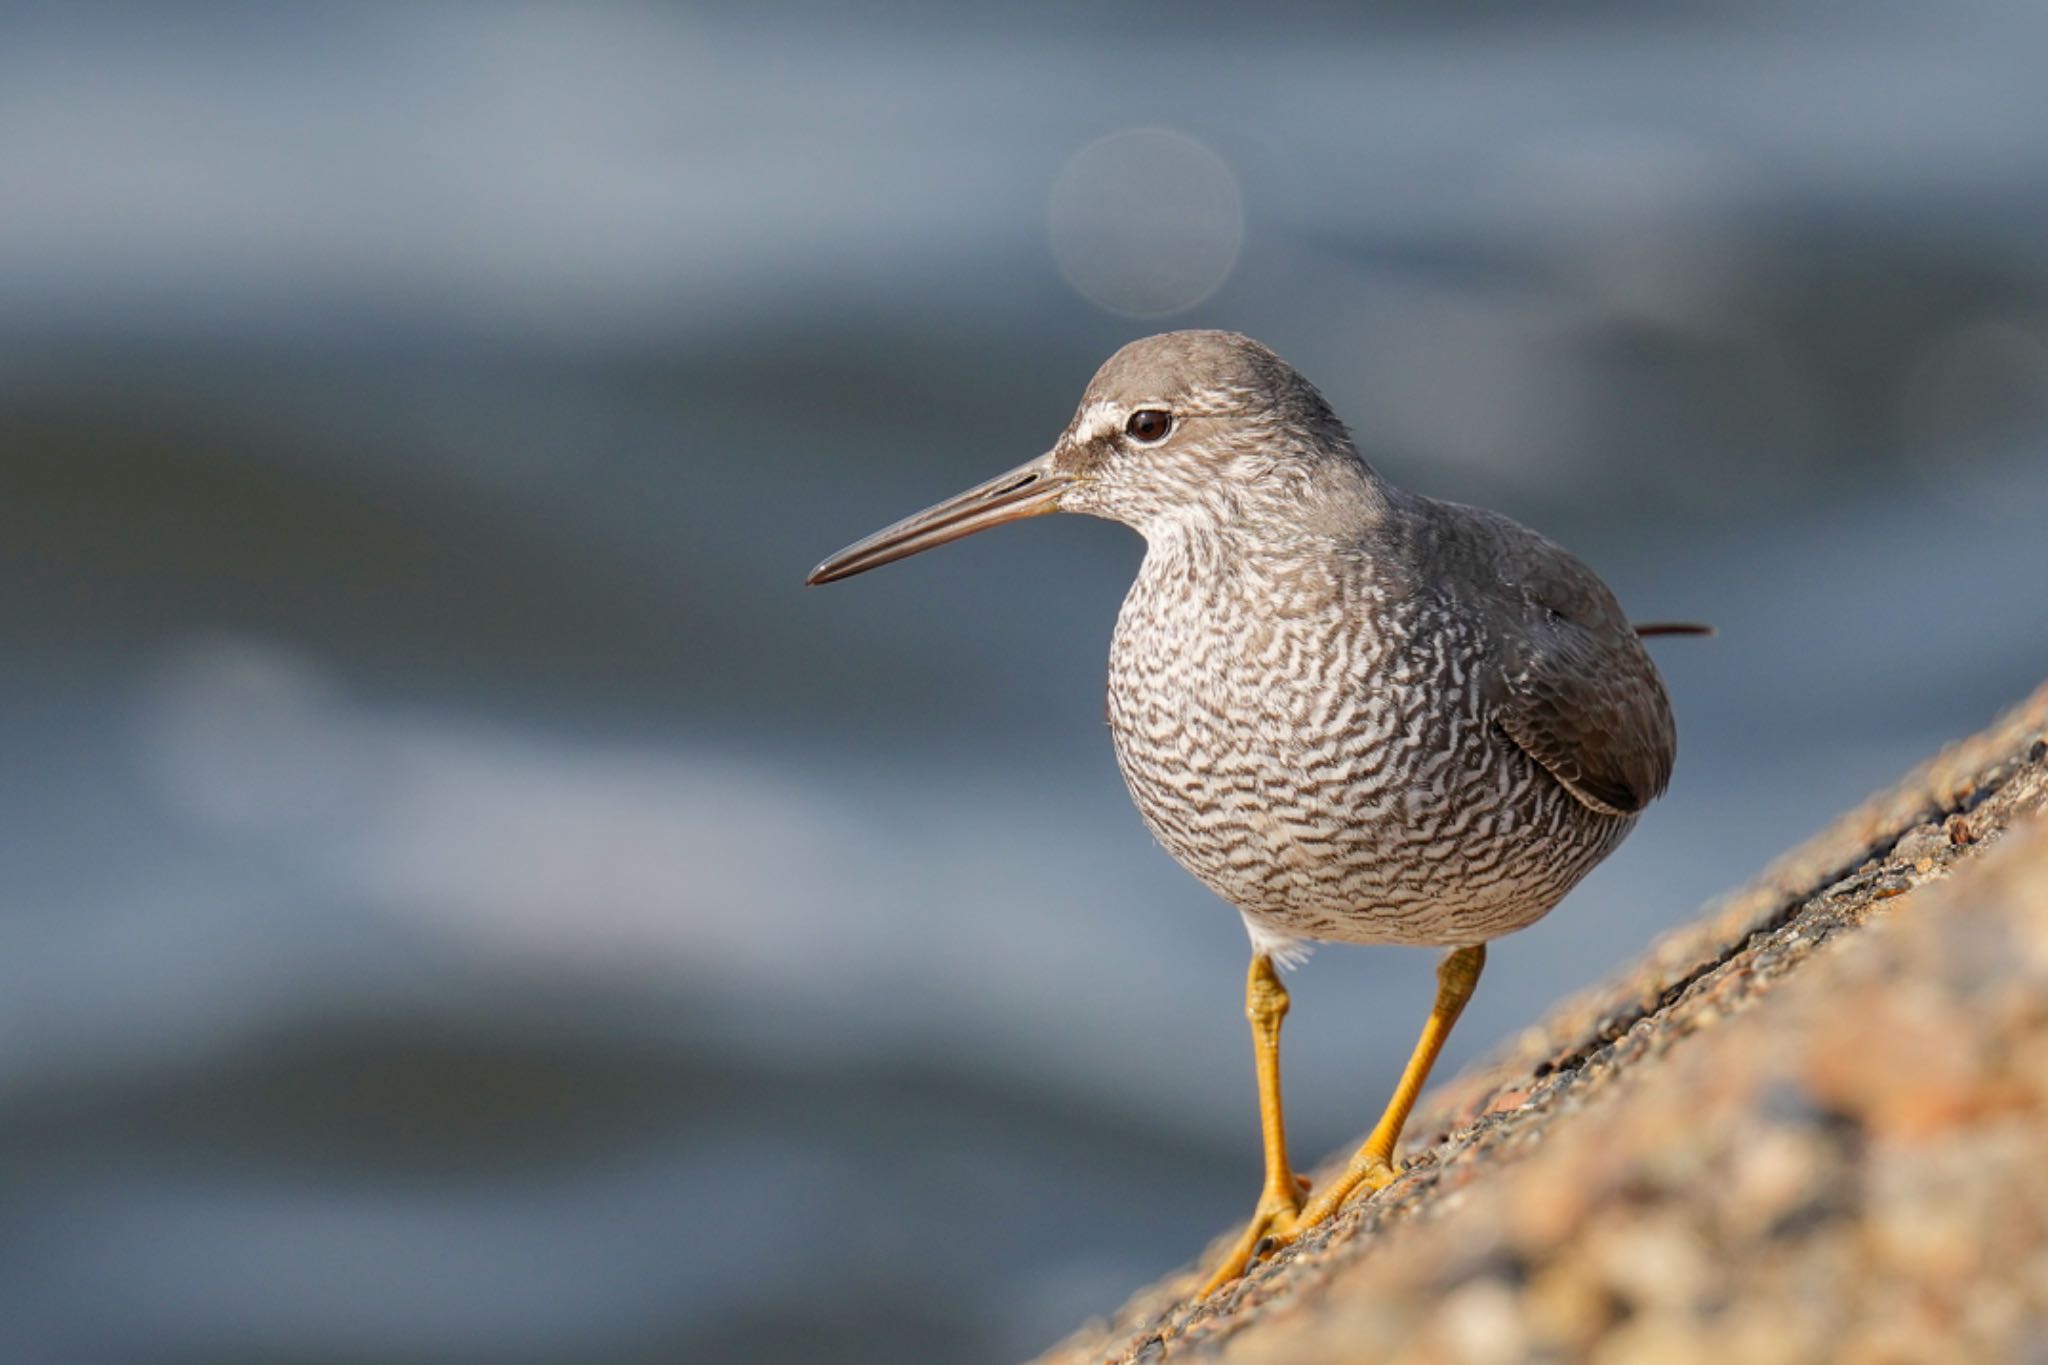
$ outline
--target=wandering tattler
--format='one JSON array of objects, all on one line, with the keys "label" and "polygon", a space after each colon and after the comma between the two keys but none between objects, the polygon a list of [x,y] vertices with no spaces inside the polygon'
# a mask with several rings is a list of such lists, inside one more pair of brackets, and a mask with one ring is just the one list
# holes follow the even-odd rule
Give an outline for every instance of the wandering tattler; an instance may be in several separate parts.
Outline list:
[{"label": "wandering tattler", "polygon": [[[829,583],[1013,519],[1059,510],[1112,518],[1141,532],[1148,549],[1116,623],[1109,658],[1108,713],[1118,764],[1145,824],[1182,865],[1240,911],[1253,946],[1247,990],[1267,1171],[1254,1217],[1202,1293],[1240,1274],[1251,1258],[1331,1216],[1354,1191],[1390,1184],[1402,1127],[1484,964],[1487,942],[1535,922],[1622,840],[1671,775],[1676,736],[1666,693],[1638,635],[1701,628],[1631,625],[1605,583],[1561,546],[1501,515],[1401,491],[1369,466],[1320,393],[1267,347],[1234,333],[1186,330],[1131,342],[1101,366],[1066,429],[1046,454],[856,543],[817,566],[807,581]],[[1315,941],[1447,946],[1434,1006],[1386,1111],[1341,1177],[1310,1200],[1286,1153],[1278,1058],[1279,1029],[1290,999],[1274,967],[1298,961]]]}]

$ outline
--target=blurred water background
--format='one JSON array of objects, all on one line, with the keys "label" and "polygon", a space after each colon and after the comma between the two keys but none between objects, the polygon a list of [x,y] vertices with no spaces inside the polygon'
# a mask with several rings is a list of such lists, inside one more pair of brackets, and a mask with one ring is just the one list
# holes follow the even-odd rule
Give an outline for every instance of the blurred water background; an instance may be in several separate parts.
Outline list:
[{"label": "blurred water background", "polygon": [[[465,1362],[990,1359],[1023,1354],[1184,1259],[1250,1209],[1259,1173],[1236,917],[1153,848],[1125,800],[1101,723],[1105,641],[1141,546],[1122,528],[1063,517],[1008,529],[825,592],[799,587],[808,566],[855,535],[1044,449],[1109,350],[1163,325],[1231,326],[1266,339],[1319,383],[1398,482],[1512,512],[1579,550],[1641,617],[1713,620],[1719,639],[1659,643],[1683,732],[1677,782],[1626,847],[1543,924],[1501,945],[1448,1065],[1497,1042],[1937,744],[1978,727],[2048,668],[2048,12],[2032,0],[1945,4],[1343,5],[970,8],[608,4],[104,4],[0,8],[0,869],[0,1358],[10,1362]],[[1428,1000],[1427,953],[1327,948],[1296,977],[1287,1058],[1297,1154],[1333,1150],[1373,1117]]]}]

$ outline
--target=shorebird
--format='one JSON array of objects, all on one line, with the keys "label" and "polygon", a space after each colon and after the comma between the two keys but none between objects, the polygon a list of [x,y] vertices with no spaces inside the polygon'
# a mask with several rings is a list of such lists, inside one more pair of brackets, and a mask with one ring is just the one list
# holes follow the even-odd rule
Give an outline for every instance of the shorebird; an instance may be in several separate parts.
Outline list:
[{"label": "shorebird", "polygon": [[[1484,966],[1487,942],[1536,922],[1621,841],[1670,778],[1676,734],[1665,690],[1638,634],[1704,631],[1687,625],[1632,626],[1603,580],[1559,545],[1507,517],[1397,489],[1368,463],[1319,391],[1266,346],[1235,333],[1185,330],[1133,341],[1110,358],[1089,383],[1073,418],[1047,453],[850,545],[810,572],[811,585],[842,579],[1004,522],[1055,511],[1090,513],[1137,529],[1147,550],[1115,625],[1109,656],[1108,713],[1117,762],[1144,823],[1175,860],[1239,911],[1252,943],[1245,1002],[1253,1038],[1266,1174],[1253,1218],[1201,1291],[1206,1297],[1260,1255],[1332,1216],[1353,1194],[1393,1182],[1402,1127]],[[1279,1032],[1291,1001],[1279,974],[1318,941],[1445,946],[1434,1005],[1386,1109],[1342,1176],[1313,1197],[1289,1164],[1281,1099]]]}]

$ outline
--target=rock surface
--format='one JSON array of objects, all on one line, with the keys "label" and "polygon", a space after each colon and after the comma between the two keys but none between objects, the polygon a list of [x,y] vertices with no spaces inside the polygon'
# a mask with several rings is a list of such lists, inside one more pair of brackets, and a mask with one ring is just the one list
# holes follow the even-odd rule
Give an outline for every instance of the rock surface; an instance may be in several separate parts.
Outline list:
[{"label": "rock surface", "polygon": [[2048,820],[2048,685],[1989,730],[1938,755],[1653,948],[1629,973],[1564,1004],[1493,1059],[1436,1091],[1412,1123],[1408,1174],[1204,1303],[1191,1303],[1193,1268],[1140,1294],[1110,1322],[1092,1324],[1042,1358],[1057,1365],[1213,1357],[1248,1362],[1596,1360],[1680,1365],[1695,1361],[2048,1361]]}]

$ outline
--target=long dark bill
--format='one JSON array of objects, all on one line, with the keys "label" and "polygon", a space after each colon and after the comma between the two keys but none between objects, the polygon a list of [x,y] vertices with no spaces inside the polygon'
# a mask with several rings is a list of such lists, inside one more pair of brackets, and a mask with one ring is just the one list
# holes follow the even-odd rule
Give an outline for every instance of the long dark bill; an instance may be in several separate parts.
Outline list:
[{"label": "long dark bill", "polygon": [[807,584],[818,585],[844,579],[999,524],[1055,510],[1059,495],[1072,481],[1072,477],[1056,468],[1051,451],[1040,457],[904,519],[849,546],[822,562],[807,575]]}]

